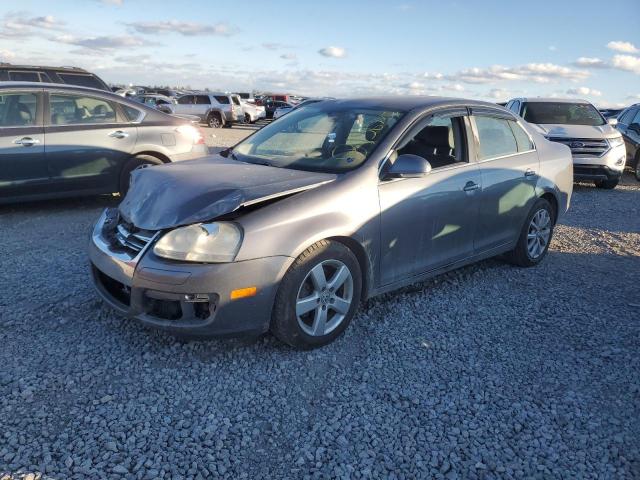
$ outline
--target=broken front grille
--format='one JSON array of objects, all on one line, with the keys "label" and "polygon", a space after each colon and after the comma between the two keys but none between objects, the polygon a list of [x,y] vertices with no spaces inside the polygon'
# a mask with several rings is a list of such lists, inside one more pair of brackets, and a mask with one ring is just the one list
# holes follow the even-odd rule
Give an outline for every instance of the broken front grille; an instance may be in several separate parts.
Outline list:
[{"label": "broken front grille", "polygon": [[602,157],[609,149],[609,143],[604,139],[589,139],[577,138],[555,137],[548,137],[549,140],[567,145],[571,149],[572,155],[582,157]]}]

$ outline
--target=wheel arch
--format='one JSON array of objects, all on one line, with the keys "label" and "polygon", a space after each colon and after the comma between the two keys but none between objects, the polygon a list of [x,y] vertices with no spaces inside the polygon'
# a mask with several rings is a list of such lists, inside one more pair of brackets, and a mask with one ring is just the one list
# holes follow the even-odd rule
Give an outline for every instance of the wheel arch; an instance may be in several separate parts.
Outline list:
[{"label": "wheel arch", "polygon": [[171,162],[170,158],[166,155],[160,152],[155,151],[143,150],[142,151],[138,151],[132,154],[132,157],[147,156],[153,157],[163,162],[163,163],[167,163]]},{"label": "wheel arch", "polygon": [[221,109],[217,108],[210,108],[207,112],[204,118],[205,122],[207,120],[209,116],[213,114],[217,114],[221,121],[221,125],[224,126],[227,122],[224,113]]},{"label": "wheel arch", "polygon": [[350,237],[342,236],[327,237],[326,240],[340,243],[350,250],[356,257],[360,266],[362,277],[362,286],[361,299],[363,300],[367,299],[370,291],[372,291],[372,281],[373,277],[372,264],[362,244]]},{"label": "wheel arch", "polygon": [[559,213],[559,205],[558,200],[555,195],[555,194],[550,191],[546,191],[542,193],[539,198],[545,199],[546,200],[550,203],[554,211],[554,223],[556,223],[558,219]]}]

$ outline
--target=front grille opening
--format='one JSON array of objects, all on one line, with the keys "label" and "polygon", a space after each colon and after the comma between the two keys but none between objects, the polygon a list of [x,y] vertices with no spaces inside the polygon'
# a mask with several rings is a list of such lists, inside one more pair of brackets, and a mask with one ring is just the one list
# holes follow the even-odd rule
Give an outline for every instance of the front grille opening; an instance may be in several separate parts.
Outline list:
[{"label": "front grille opening", "polygon": [[147,297],[147,312],[152,316],[166,320],[177,320],[182,318],[182,310],[180,301],[155,299]]},{"label": "front grille opening", "polygon": [[570,149],[573,155],[585,157],[602,157],[609,149],[609,143],[604,139],[591,139],[577,138],[555,137],[548,137],[548,140],[567,145]]},{"label": "front grille opening", "polygon": [[130,296],[131,292],[130,287],[106,275],[99,270],[95,269],[96,274],[103,288],[117,301],[126,306],[130,306]]},{"label": "front grille opening", "polygon": [[121,218],[115,217],[105,228],[103,232],[108,240],[112,248],[119,251],[124,251],[135,256],[147,246],[153,239],[157,232],[149,230],[139,229],[132,224],[125,221]]}]

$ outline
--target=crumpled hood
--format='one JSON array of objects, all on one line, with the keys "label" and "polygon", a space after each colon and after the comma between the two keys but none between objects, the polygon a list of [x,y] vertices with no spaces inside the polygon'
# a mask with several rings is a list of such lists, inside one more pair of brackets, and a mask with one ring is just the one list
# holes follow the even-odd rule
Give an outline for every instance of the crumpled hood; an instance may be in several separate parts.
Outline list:
[{"label": "crumpled hood", "polygon": [[599,126],[577,125],[555,124],[536,124],[542,130],[544,135],[552,137],[566,137],[573,138],[594,139],[611,138],[621,134],[609,124]]},{"label": "crumpled hood", "polygon": [[120,215],[140,229],[158,230],[210,220],[235,210],[241,206],[315,187],[334,180],[337,175],[288,169],[244,163],[218,156],[203,158],[191,161],[173,163],[132,171],[132,182],[129,190],[119,207]]}]

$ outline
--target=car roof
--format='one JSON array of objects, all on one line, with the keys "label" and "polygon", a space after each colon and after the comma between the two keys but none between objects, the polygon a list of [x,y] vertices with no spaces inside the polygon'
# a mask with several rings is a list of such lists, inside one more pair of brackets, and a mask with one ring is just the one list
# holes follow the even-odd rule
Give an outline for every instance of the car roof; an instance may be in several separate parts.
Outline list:
[{"label": "car roof", "polygon": [[9,63],[0,63],[0,68],[8,69],[12,69],[16,68],[18,69],[43,70],[52,70],[65,71],[87,73],[91,73],[86,70],[79,67],[69,66],[56,66],[58,67],[50,66],[22,65],[17,65]]},{"label": "car roof", "polygon": [[517,100],[532,103],[577,103],[590,104],[592,103],[584,99],[566,98],[544,97],[527,97],[523,98],[516,98],[512,100]]},{"label": "car roof", "polygon": [[0,81],[0,88],[39,88],[46,89],[48,88],[78,90],[84,90],[92,92],[107,93],[112,93],[112,92],[102,89],[81,86],[61,83],[36,82],[16,81]]},{"label": "car roof", "polygon": [[465,107],[470,106],[490,108],[507,112],[509,111],[493,103],[466,99],[432,96],[382,96],[380,97],[368,97],[345,99],[328,99],[323,101],[323,103],[334,103],[338,105],[353,108],[384,108],[389,110],[404,111],[440,106],[456,106]]}]

